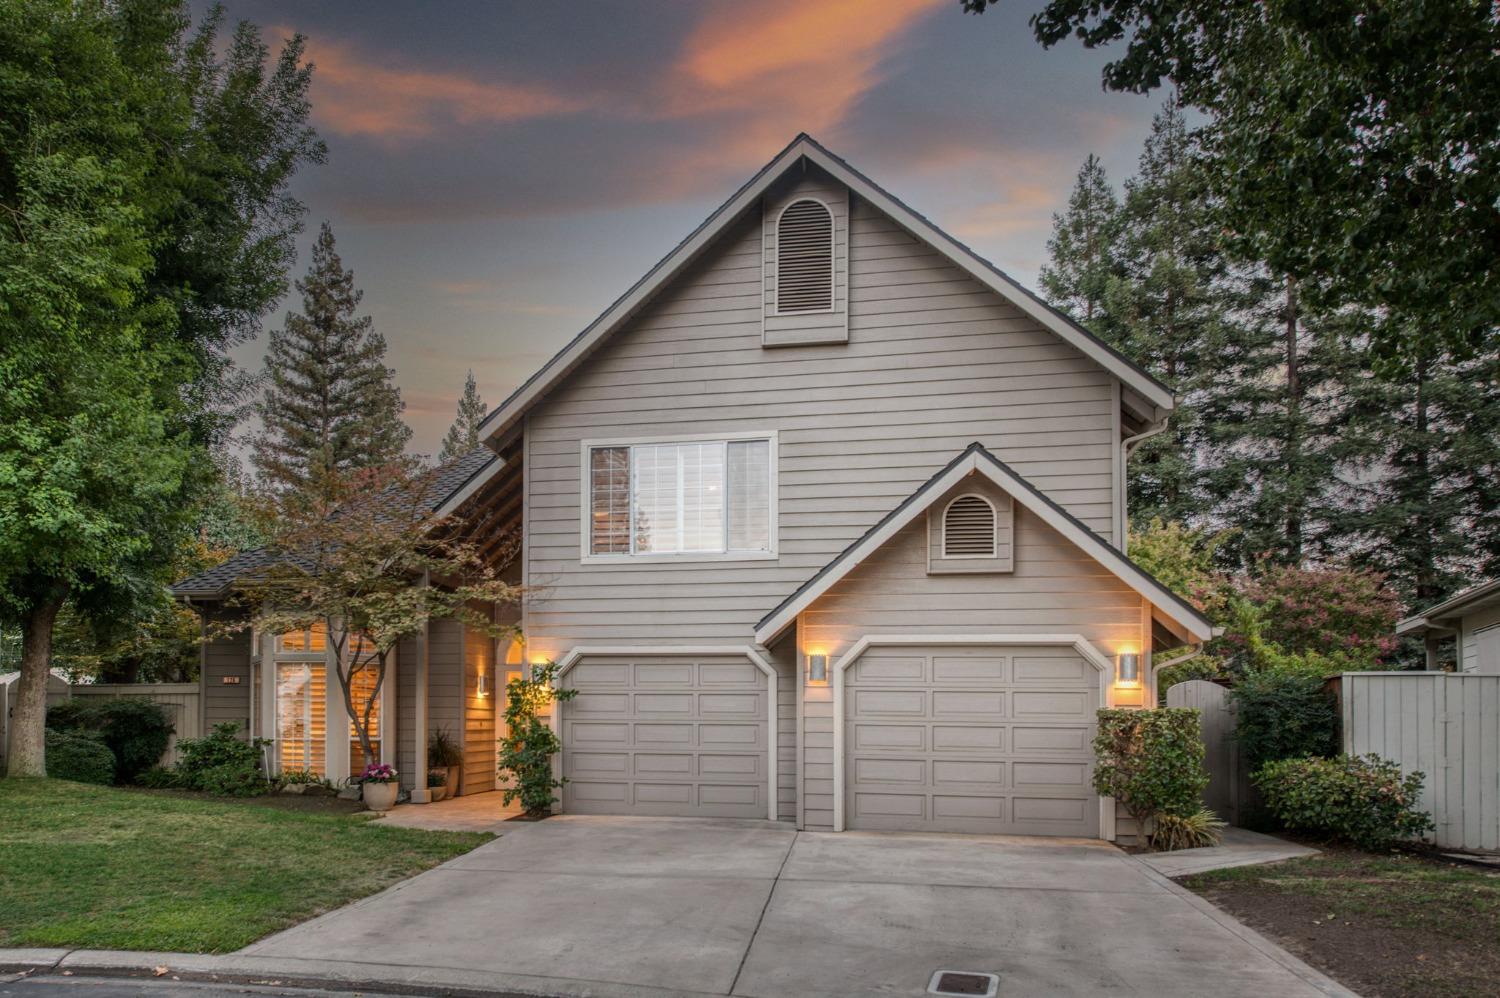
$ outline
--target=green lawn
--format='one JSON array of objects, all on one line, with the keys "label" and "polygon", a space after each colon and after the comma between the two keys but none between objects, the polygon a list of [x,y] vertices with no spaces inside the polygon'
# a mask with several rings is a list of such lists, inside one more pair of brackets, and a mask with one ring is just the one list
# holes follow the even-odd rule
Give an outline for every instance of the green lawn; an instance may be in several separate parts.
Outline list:
[{"label": "green lawn", "polygon": [[248,802],[185,799],[165,794],[89,786],[61,781],[0,779],[0,947],[45,946],[205,952],[233,951],[262,936],[370,894],[478,846],[493,837],[483,833],[431,832],[382,826],[368,814],[310,814],[265,807]]},{"label": "green lawn", "polygon": [[1236,868],[1183,878],[1184,884],[1254,926],[1266,931],[1357,992],[1375,998],[1457,998],[1496,993],[1500,965],[1500,873],[1401,852],[1377,854],[1331,848],[1321,855],[1272,865]]}]

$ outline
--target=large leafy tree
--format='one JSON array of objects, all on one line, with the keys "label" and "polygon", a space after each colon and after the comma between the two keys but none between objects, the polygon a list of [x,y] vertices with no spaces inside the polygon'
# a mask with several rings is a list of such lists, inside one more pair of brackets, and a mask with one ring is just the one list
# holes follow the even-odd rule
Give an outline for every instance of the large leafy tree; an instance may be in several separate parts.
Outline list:
[{"label": "large leafy tree", "polygon": [[440,463],[446,463],[474,449],[480,444],[479,429],[488,408],[479,395],[476,382],[471,369],[467,375],[463,394],[458,404],[456,418],[445,436],[438,458]]},{"label": "large leafy tree", "polygon": [[[1376,309],[1371,350],[1405,369],[1440,346],[1459,357],[1493,348],[1500,321],[1500,270],[1494,264],[1500,241],[1500,25],[1490,0],[1319,0],[1049,0],[1030,21],[1038,41],[1050,47],[1072,36],[1091,48],[1123,42],[1124,50],[1102,73],[1106,88],[1142,93],[1170,83],[1185,103],[1204,112],[1203,156],[1211,183],[1220,196],[1225,227],[1243,258],[1263,261],[1272,273],[1292,276],[1333,302]],[[996,0],[963,0],[966,10],[983,11]]]},{"label": "large leafy tree", "polygon": [[274,493],[270,551],[277,556],[269,568],[240,580],[233,600],[247,615],[230,627],[280,633],[321,625],[325,627],[333,654],[339,691],[366,760],[377,758],[371,738],[372,721],[392,656],[401,640],[419,633],[431,617],[452,617],[492,637],[515,634],[513,626],[496,623],[490,605],[517,603],[523,590],[500,579],[498,571],[516,552],[511,545],[496,559],[486,560],[470,536],[469,524],[457,515],[442,515],[435,472],[405,458],[374,468],[323,471],[310,489]]},{"label": "large leafy tree", "polygon": [[190,36],[185,4],[163,0],[0,0],[0,280],[0,619],[22,631],[21,678],[13,718],[10,774],[43,775],[45,690],[54,626],[66,601],[92,622],[118,621],[160,597],[161,576],[191,525],[193,503],[213,478],[204,447],[223,426],[234,393],[224,350],[275,301],[277,252],[289,246],[298,208],[284,193],[290,170],[322,153],[305,124],[307,76],[295,38],[268,75],[256,31],[243,25],[220,56],[216,15]]},{"label": "large leafy tree", "polygon": [[288,313],[283,330],[271,333],[266,359],[267,390],[256,408],[263,427],[254,442],[253,461],[267,485],[295,491],[311,488],[323,477],[386,464],[398,458],[412,434],[401,418],[405,406],[385,360],[386,340],[372,329],[371,317],[356,315],[363,292],[355,287],[353,271],[344,269],[331,228],[325,221],[314,244],[309,272],[296,285],[303,299],[303,311]]}]

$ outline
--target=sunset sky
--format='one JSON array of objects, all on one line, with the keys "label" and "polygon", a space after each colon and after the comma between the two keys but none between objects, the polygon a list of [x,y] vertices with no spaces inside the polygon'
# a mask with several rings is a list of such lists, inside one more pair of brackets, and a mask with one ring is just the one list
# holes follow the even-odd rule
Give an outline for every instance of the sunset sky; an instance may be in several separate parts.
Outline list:
[{"label": "sunset sky", "polygon": [[[1046,52],[1032,38],[1025,21],[1042,0],[1012,0],[982,17],[962,14],[958,0],[739,0],[735,2],[429,3],[326,0],[315,4],[226,0],[227,16],[259,23],[274,44],[296,30],[308,36],[314,123],[330,149],[327,164],[304,171],[293,188],[310,210],[296,273],[301,273],[317,223],[329,219],[377,329],[387,337],[418,453],[434,453],[452,415],[467,369],[471,369],[492,408],[800,131],[805,131],[1029,286],[1034,286],[1050,225],[1085,154],[1098,153],[1117,182],[1132,172],[1156,99],[1101,92],[1098,71],[1106,57],[1070,42]],[[240,362],[259,370],[265,337],[238,350]],[[266,321],[277,328],[296,295]]]}]

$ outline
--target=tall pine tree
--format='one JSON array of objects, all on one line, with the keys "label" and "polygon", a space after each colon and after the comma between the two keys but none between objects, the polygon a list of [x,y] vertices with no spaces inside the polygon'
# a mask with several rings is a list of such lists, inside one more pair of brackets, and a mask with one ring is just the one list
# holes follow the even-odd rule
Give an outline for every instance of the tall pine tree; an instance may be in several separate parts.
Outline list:
[{"label": "tall pine tree", "polygon": [[487,407],[478,394],[477,386],[471,369],[467,375],[464,391],[458,404],[456,418],[445,436],[439,456],[439,463],[446,463],[472,450],[480,444],[479,427],[487,411]]},{"label": "tall pine tree", "polygon": [[1493,353],[1459,359],[1433,345],[1415,358],[1408,375],[1387,377],[1381,368],[1351,384],[1351,414],[1344,440],[1351,481],[1346,490],[1346,506],[1334,524],[1355,561],[1387,572],[1412,606],[1427,606],[1480,578],[1500,575],[1500,358]]},{"label": "tall pine tree", "polygon": [[266,484],[281,489],[308,489],[323,473],[382,465],[400,456],[412,433],[402,420],[404,404],[393,381],[394,371],[385,366],[386,341],[372,329],[371,318],[355,314],[362,295],[337,254],[332,229],[325,221],[314,246],[309,271],[296,285],[303,298],[303,313],[288,312],[283,330],[271,333],[266,360],[267,387],[256,409],[263,427],[253,442],[252,460]]},{"label": "tall pine tree", "polygon": [[1219,552],[1244,566],[1263,561],[1295,565],[1324,552],[1334,541],[1329,520],[1340,482],[1337,474],[1343,450],[1342,431],[1347,415],[1347,385],[1358,376],[1362,355],[1354,341],[1364,318],[1356,309],[1328,313],[1317,308],[1296,279],[1270,274],[1260,267],[1241,267],[1229,276],[1236,321],[1226,326],[1215,390],[1204,398],[1200,411],[1205,438],[1203,483],[1217,521],[1236,528]]},{"label": "tall pine tree", "polygon": [[1179,398],[1166,432],[1144,441],[1130,462],[1130,514],[1139,521],[1154,518],[1200,523],[1208,509],[1201,485],[1200,456],[1206,439],[1200,408],[1214,390],[1231,310],[1221,283],[1223,264],[1209,207],[1193,156],[1192,142],[1180,109],[1170,102],[1154,118],[1136,176],[1127,182],[1119,219],[1118,274],[1108,281],[1104,313],[1095,324],[1096,332],[1165,382]]},{"label": "tall pine tree", "polygon": [[1053,216],[1053,233],[1047,244],[1051,262],[1040,269],[1040,284],[1049,301],[1092,330],[1104,318],[1105,300],[1110,280],[1119,275],[1116,243],[1120,218],[1119,201],[1102,165],[1095,155],[1089,154],[1079,172],[1065,214]]}]

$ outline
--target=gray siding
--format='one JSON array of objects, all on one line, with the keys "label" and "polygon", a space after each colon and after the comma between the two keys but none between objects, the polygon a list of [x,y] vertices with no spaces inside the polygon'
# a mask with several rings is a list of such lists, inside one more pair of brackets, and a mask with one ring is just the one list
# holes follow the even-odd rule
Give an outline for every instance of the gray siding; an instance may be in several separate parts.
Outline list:
[{"label": "gray siding", "polygon": [[[250,631],[245,629],[230,635],[212,638],[204,649],[201,671],[203,723],[206,732],[218,724],[230,722],[237,724],[243,735],[247,734],[254,691],[251,679],[252,640]],[[224,677],[239,677],[238,685],[224,685]]]},{"label": "gray siding", "polygon": [[[1124,645],[1142,646],[1143,599],[1019,504],[1014,513],[1015,563],[1011,575],[927,574],[927,529],[925,518],[917,518],[810,607],[798,620],[799,647],[828,653],[831,665],[864,634],[1045,633],[1080,633],[1108,656]],[[812,830],[833,828],[833,707],[831,685],[804,688],[803,827]],[[989,483],[965,482],[930,507],[940,510],[948,497],[972,490],[995,494]]]},{"label": "gray siding", "polygon": [[[464,737],[463,685],[464,667],[464,624],[454,619],[433,619],[429,626],[428,720],[429,732],[444,730],[462,746]],[[450,793],[457,793],[461,788],[450,788]]]},{"label": "gray siding", "polygon": [[[464,762],[463,793],[475,793],[496,789],[496,706],[498,699],[495,694],[494,641],[481,631],[466,627],[464,634]],[[482,672],[486,677],[488,692],[481,697],[478,690],[478,678]]]},{"label": "gray siding", "polygon": [[1489,607],[1476,610],[1461,618],[1459,639],[1460,651],[1458,671],[1472,673],[1494,673],[1500,670],[1500,663],[1485,663],[1485,667],[1481,668],[1479,649],[1480,636],[1476,632],[1483,628],[1490,627],[1500,623],[1500,607]]},{"label": "gray siding", "polygon": [[[858,199],[850,211],[849,343],[767,349],[762,347],[762,221],[758,215],[736,224],[720,243],[527,416],[526,506],[528,582],[538,588],[527,610],[527,636],[534,651],[556,657],[578,644],[750,642],[756,621],[975,439],[1107,539],[1112,534],[1115,383],[1109,374]],[[779,558],[764,561],[585,565],[580,563],[580,444],[587,440],[773,429],[779,433]],[[1035,601],[1069,597],[1041,589]],[[899,596],[889,602],[904,611],[916,608]]]}]

